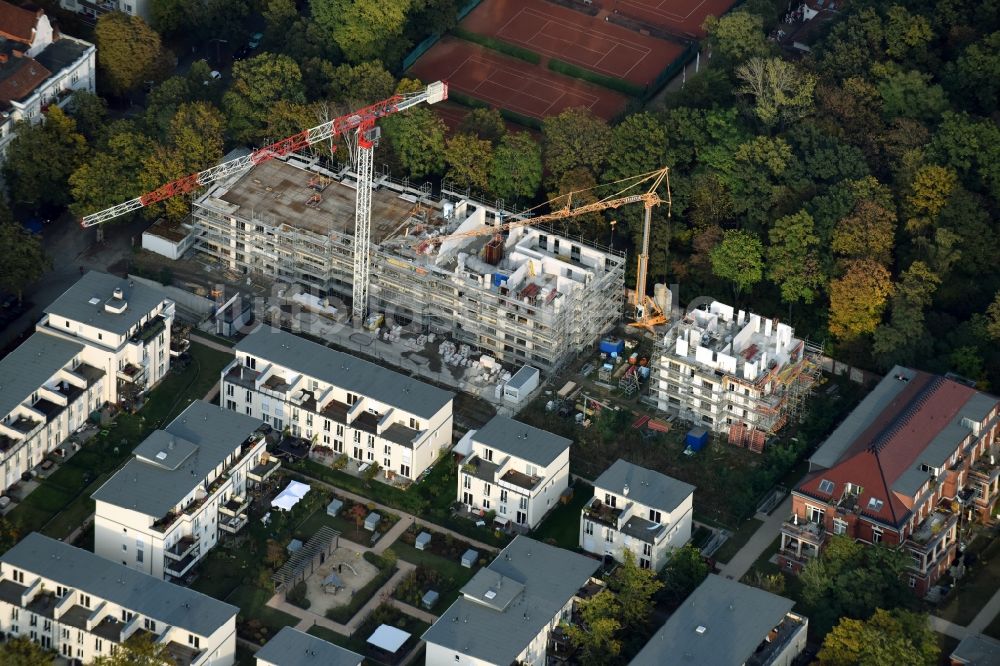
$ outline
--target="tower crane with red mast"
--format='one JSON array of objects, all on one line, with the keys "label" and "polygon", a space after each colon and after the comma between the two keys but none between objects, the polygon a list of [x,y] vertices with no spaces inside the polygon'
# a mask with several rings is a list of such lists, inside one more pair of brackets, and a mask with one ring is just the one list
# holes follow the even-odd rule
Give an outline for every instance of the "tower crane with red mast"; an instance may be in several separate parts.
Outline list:
[{"label": "tower crane with red mast", "polygon": [[274,158],[283,157],[301,149],[338,137],[356,137],[355,166],[358,180],[355,211],[353,298],[353,320],[357,326],[363,322],[367,307],[370,264],[370,236],[373,160],[373,152],[378,140],[376,121],[389,115],[406,110],[421,103],[433,104],[447,99],[447,83],[439,81],[430,84],[423,90],[413,93],[396,95],[253,151],[247,155],[180,178],[135,198],[81,218],[81,225],[86,229],[175,196],[189,193]]}]

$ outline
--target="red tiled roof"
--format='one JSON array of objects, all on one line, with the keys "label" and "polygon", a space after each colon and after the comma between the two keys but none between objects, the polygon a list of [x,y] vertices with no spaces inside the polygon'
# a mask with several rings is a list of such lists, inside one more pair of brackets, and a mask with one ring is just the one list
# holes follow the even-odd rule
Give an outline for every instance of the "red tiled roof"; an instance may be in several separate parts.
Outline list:
[{"label": "red tiled roof", "polygon": [[0,0],[0,36],[30,45],[33,39],[37,22],[44,13],[41,9],[34,11],[28,10]]},{"label": "red tiled roof", "polygon": [[44,81],[51,76],[51,72],[37,61],[29,57],[22,57],[14,59],[0,69],[0,102],[6,103],[20,100],[29,95]]},{"label": "red tiled roof", "polygon": [[[875,419],[869,427],[852,443],[834,466],[806,478],[798,487],[800,491],[818,498],[840,499],[849,483],[864,489],[856,500],[862,513],[888,524],[898,525],[905,518],[913,499],[893,493],[892,487],[902,474],[918,464],[919,458],[931,442],[951,421],[976,391],[960,383],[925,373],[917,373],[907,386]],[[882,506],[876,511],[868,503],[873,498],[882,501]],[[827,493],[820,490],[824,480],[832,482],[833,486]]]}]

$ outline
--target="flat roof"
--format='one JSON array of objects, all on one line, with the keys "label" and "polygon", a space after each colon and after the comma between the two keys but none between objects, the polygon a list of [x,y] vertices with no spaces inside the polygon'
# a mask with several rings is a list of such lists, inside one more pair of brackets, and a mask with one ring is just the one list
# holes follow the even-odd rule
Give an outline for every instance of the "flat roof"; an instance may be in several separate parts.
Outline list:
[{"label": "flat roof", "polygon": [[[343,183],[327,176],[321,190],[310,187],[310,180],[320,175],[284,160],[274,159],[259,164],[227,187],[210,192],[210,196],[200,201],[201,205],[211,206],[211,199],[215,198],[239,208],[238,216],[247,219],[257,219],[270,226],[286,225],[319,234],[339,233],[354,236],[356,190],[348,179]],[[372,195],[371,234],[372,242],[380,243],[409,218],[415,203],[400,197],[399,193],[387,188],[375,190]],[[315,205],[308,205],[311,199]]]},{"label": "flat roof", "polygon": [[[166,298],[165,291],[105,273],[89,271],[44,310],[46,314],[61,316],[118,335],[125,335]],[[127,308],[121,313],[109,312],[105,310],[105,302],[112,298],[115,288],[122,288]]]},{"label": "flat roof", "polygon": [[502,415],[497,415],[475,433],[473,441],[502,452],[542,466],[547,466],[573,444],[570,440],[550,432],[531,426]]},{"label": "flat roof", "polygon": [[49,380],[61,369],[71,362],[74,357],[83,351],[85,345],[41,332],[36,332],[0,361],[0,418],[5,417]]},{"label": "flat roof", "polygon": [[772,629],[779,625],[795,603],[791,600],[711,573],[700,586],[687,598],[630,663],[631,666],[659,666],[669,661],[668,657],[691,664],[745,664]]},{"label": "flat roof", "polygon": [[624,490],[628,488],[627,499],[653,508],[671,511],[676,508],[696,490],[695,486],[634,464],[619,458],[615,463],[599,476],[594,482],[595,492],[597,488],[603,489],[619,494],[625,495]]},{"label": "flat roof", "polygon": [[353,393],[370,397],[375,400],[423,418],[431,418],[453,400],[454,394],[378,365],[272,327],[261,325],[236,345],[234,350],[271,362]]},{"label": "flat roof", "polygon": [[[519,535],[486,567],[480,570],[463,589],[463,595],[450,606],[423,636],[424,640],[476,659],[495,664],[510,664],[555,617],[588,581],[600,564],[597,560]],[[486,593],[491,588],[498,594],[488,599]],[[516,588],[513,594],[508,595],[505,586]]]},{"label": "flat roof", "polygon": [[173,626],[204,636],[209,636],[238,614],[238,608],[189,589],[159,579],[38,533],[31,533],[0,557],[2,563],[57,582],[67,587],[76,589],[153,619],[166,626]]},{"label": "flat roof", "polygon": [[395,653],[399,651],[410,637],[410,633],[386,624],[381,624],[366,641],[368,643],[380,649],[390,653]]},{"label": "flat roof", "polygon": [[531,366],[522,366],[511,378],[507,383],[507,385],[513,388],[518,389],[522,388],[530,379],[539,375],[539,370]]},{"label": "flat roof", "polygon": [[196,487],[200,485],[211,471],[221,463],[263,424],[261,420],[222,408],[207,402],[199,400],[193,402],[165,428],[152,434],[135,449],[133,458],[91,496],[95,500],[160,518],[173,508]]},{"label": "flat roof", "polygon": [[971,666],[1000,666],[1000,641],[982,634],[971,634],[963,638],[959,644],[950,655],[950,659],[959,663]]},{"label": "flat roof", "polygon": [[364,656],[286,625],[277,634],[255,653],[256,660],[277,666],[360,666]]}]

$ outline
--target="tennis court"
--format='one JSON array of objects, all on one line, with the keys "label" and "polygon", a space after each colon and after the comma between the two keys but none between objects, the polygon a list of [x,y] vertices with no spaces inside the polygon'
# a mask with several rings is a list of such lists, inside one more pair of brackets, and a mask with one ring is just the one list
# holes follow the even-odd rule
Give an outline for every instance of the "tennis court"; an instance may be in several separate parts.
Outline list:
[{"label": "tennis court", "polygon": [[612,0],[609,9],[614,10],[626,17],[631,18],[662,28],[679,36],[695,38],[703,38],[705,34],[701,27],[707,17],[711,15],[719,17],[735,4],[735,0]]}]

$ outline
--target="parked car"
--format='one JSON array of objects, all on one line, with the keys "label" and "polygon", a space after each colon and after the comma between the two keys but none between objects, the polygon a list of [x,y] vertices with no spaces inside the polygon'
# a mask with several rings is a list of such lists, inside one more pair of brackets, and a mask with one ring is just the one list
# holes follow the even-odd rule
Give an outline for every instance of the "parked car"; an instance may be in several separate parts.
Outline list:
[{"label": "parked car", "polygon": [[251,49],[255,49],[258,48],[263,38],[263,34],[259,32],[252,34],[247,46]]}]

